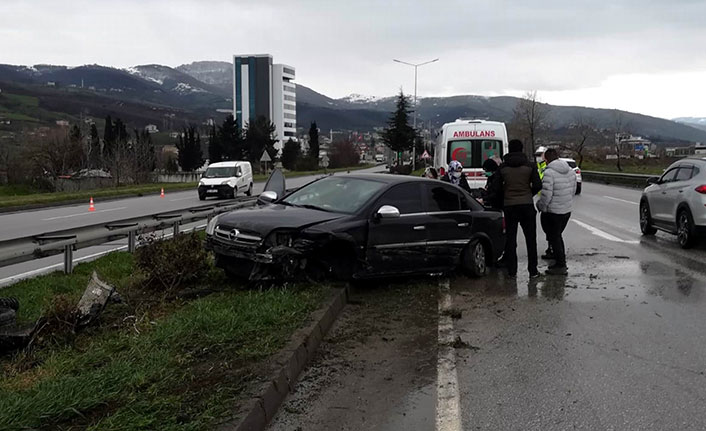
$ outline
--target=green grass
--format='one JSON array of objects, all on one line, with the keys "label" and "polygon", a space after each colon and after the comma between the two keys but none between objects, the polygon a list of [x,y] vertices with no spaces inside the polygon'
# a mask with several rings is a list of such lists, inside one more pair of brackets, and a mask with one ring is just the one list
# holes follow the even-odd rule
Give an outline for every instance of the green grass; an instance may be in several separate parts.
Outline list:
[{"label": "green grass", "polygon": [[[113,324],[80,333],[72,345],[51,345],[34,354],[30,362],[21,355],[1,360],[0,399],[0,430],[30,429],[115,430],[207,430],[229,415],[243,395],[244,389],[262,373],[264,360],[284,346],[296,329],[302,326],[312,311],[319,307],[328,290],[322,287],[291,287],[257,291],[245,291],[223,287],[224,277],[211,276],[221,291],[189,302],[173,302],[165,305],[156,312],[118,319]],[[64,293],[78,298],[92,269],[99,269],[102,277],[120,286],[134,269],[132,257],[124,253],[115,253],[88,264],[79,265],[71,276],[52,275],[13,286],[1,293],[20,296],[22,319],[38,316],[39,309],[26,301],[45,302],[53,294]]]},{"label": "green grass", "polygon": [[22,105],[30,107],[39,107],[39,99],[36,97],[7,93],[3,93],[4,97],[13,104]]},{"label": "green grass", "polygon": [[13,188],[7,189],[4,186],[0,187],[0,208],[7,207],[18,207],[29,205],[53,204],[85,199],[87,203],[91,196],[96,200],[119,196],[139,196],[150,193],[159,193],[163,187],[165,192],[183,190],[196,190],[197,183],[155,183],[149,184],[122,186],[113,188],[73,192],[37,193],[27,194],[25,189],[15,189],[18,194],[12,194]]},{"label": "green grass", "polygon": [[[622,173],[647,174],[661,175],[664,171],[673,161],[668,159],[664,160],[640,160],[626,159],[621,161]],[[617,168],[617,164],[615,160],[597,162],[589,160],[584,160],[581,169],[588,171],[611,172],[621,172]]]},{"label": "green grass", "polygon": [[[323,175],[329,173],[343,172],[361,170],[376,166],[373,164],[367,164],[351,167],[328,169],[326,170],[322,169],[311,171],[288,171],[284,173],[285,178],[291,178],[303,176],[316,175]],[[268,179],[269,175],[261,174],[255,174],[253,177],[254,181],[264,181]]]},{"label": "green grass", "polygon": [[97,260],[77,265],[72,274],[67,275],[62,272],[56,272],[40,277],[24,280],[0,290],[0,296],[7,297],[15,297],[19,299],[21,305],[17,317],[19,322],[23,323],[32,322],[39,318],[43,307],[47,305],[50,299],[59,294],[67,294],[78,302],[94,270],[98,272],[101,278],[120,289],[127,284],[133,270],[134,260],[133,255],[125,252],[118,252],[109,254]]}]

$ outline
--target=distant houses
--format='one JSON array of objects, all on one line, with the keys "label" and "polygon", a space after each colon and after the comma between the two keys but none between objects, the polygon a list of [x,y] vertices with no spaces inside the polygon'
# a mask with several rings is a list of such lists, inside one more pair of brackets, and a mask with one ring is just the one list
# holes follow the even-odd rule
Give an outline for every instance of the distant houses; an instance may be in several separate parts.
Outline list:
[{"label": "distant houses", "polygon": [[145,126],[145,131],[146,131],[150,134],[158,133],[159,131],[157,126],[153,124],[147,124],[149,125]]}]

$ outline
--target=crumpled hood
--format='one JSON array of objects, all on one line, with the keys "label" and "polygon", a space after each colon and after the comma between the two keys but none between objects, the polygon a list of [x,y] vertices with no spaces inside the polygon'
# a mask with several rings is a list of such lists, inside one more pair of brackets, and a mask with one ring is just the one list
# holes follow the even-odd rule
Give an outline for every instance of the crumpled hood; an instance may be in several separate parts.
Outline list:
[{"label": "crumpled hood", "polygon": [[512,167],[517,167],[525,165],[529,163],[529,161],[527,157],[524,153],[520,152],[511,152],[513,153],[508,153],[503,157],[503,161],[507,166]]},{"label": "crumpled hood", "polygon": [[569,171],[573,171],[573,170],[568,164],[568,163],[562,160],[558,159],[555,160],[548,164],[546,169],[550,169],[555,171],[563,175],[567,174]]},{"label": "crumpled hood", "polygon": [[234,228],[259,234],[263,239],[274,229],[300,229],[346,216],[345,214],[335,213],[277,204],[261,207],[242,209],[221,215],[218,220],[218,225],[227,228]]}]

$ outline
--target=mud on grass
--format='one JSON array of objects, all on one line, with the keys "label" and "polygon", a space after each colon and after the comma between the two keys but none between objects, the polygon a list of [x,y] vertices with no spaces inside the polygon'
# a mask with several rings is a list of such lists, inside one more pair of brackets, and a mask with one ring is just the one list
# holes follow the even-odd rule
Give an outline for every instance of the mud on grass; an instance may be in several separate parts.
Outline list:
[{"label": "mud on grass", "polygon": [[[219,271],[212,271],[201,286],[193,286],[181,296],[156,300],[149,304],[147,292],[132,289],[120,275],[134,272],[131,255],[118,253],[78,268],[72,276],[57,275],[15,291],[27,307],[22,318],[28,320],[40,313],[41,308],[28,304],[30,300],[46,301],[54,295],[80,295],[93,267],[107,269],[101,275],[110,282],[122,285],[127,297],[126,304],[109,305],[98,326],[77,334],[71,343],[46,344],[35,350],[0,359],[0,430],[29,429],[54,430],[208,430],[230,414],[238,401],[262,375],[267,358],[285,345],[293,332],[304,324],[312,311],[318,308],[329,292],[327,287],[298,285],[259,291],[245,291],[227,282]],[[25,293],[30,286],[38,288],[35,292]],[[65,278],[73,276],[81,279],[69,281]]]}]

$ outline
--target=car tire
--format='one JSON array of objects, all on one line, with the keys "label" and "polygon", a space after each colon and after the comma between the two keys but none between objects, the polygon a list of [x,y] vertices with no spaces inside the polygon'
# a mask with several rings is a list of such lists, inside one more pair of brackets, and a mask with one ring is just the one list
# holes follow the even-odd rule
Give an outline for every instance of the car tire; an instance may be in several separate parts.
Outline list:
[{"label": "car tire", "polygon": [[245,193],[246,196],[252,196],[253,186],[253,185],[251,182],[246,192]]},{"label": "car tire", "polygon": [[578,195],[580,195],[582,190],[582,183],[579,182],[578,184],[577,182],[575,194]]},{"label": "car tire", "polygon": [[488,266],[487,251],[485,246],[479,239],[474,239],[467,245],[463,255],[463,267],[466,272],[473,277],[482,277],[486,275],[488,270]]},{"label": "car tire", "polygon": [[680,247],[686,249],[694,247],[698,243],[698,239],[692,215],[688,209],[684,208],[679,211],[677,215],[677,236]]},{"label": "car tire", "polygon": [[640,204],[640,228],[643,235],[654,235],[658,230],[652,226],[651,214],[648,202],[643,200]]},{"label": "car tire", "polygon": [[11,309],[15,311],[19,311],[19,301],[15,298],[9,297],[11,298],[0,298],[0,310],[5,309],[3,308]]},{"label": "car tire", "polygon": [[5,309],[5,311],[1,311],[0,314],[0,327],[12,326],[15,325],[16,321],[16,314],[15,310],[11,309]]},{"label": "car tire", "polygon": [[230,199],[235,199],[237,195],[237,187],[238,186],[234,187],[230,193]]}]

